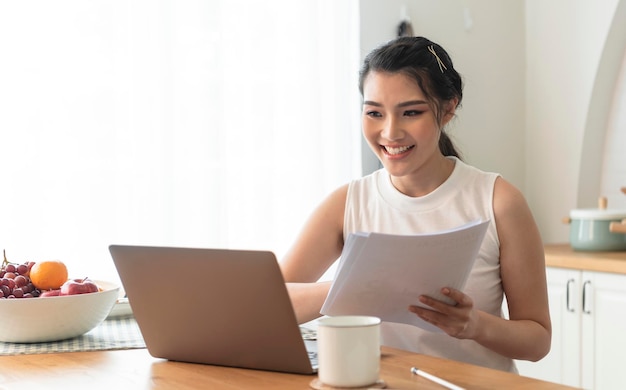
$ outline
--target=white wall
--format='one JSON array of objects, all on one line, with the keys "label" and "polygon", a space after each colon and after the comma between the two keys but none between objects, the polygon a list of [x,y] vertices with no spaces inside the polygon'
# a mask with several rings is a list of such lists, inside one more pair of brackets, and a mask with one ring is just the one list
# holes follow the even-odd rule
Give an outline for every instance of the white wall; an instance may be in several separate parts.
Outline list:
[{"label": "white wall", "polygon": [[[589,115],[598,115],[591,104],[591,96],[610,94],[611,102],[617,91],[597,89],[597,75],[604,76],[603,84],[616,85],[619,64],[602,65],[605,51],[617,50],[620,64],[624,49],[620,39],[605,48],[607,35],[620,36],[610,26],[626,25],[626,19],[617,7],[625,7],[626,0],[608,0],[600,2],[581,0],[521,0],[504,2],[488,0],[443,1],[425,0],[361,0],[361,53],[365,53],[377,44],[393,37],[404,5],[407,9],[416,35],[423,35],[439,43],[448,50],[458,70],[465,78],[465,98],[451,135],[464,154],[466,161],[485,170],[497,171],[523,191],[529,202],[546,243],[568,241],[570,227],[562,222],[572,208],[596,207],[596,199],[609,189],[626,186],[624,170],[615,166],[626,167],[624,147],[615,147],[610,160],[604,161],[604,143],[611,145],[624,138],[624,114],[619,115],[618,103],[613,103],[613,113],[606,112],[600,119],[607,125],[594,125]],[[588,153],[590,139],[599,139],[600,147]],[[587,158],[597,162],[588,173]],[[610,174],[603,174],[603,165],[613,167]]]}]

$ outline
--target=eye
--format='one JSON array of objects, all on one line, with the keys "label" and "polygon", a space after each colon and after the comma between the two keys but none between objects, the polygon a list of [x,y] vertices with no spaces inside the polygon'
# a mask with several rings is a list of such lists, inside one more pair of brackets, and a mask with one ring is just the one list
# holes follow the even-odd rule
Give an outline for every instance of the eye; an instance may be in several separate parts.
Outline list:
[{"label": "eye", "polygon": [[365,114],[367,116],[377,118],[382,117],[382,114],[380,112],[372,110],[368,111],[366,111]]},{"label": "eye", "polygon": [[409,116],[409,117],[413,116],[417,116],[422,114],[425,111],[415,110],[408,110],[403,113],[404,116]]}]

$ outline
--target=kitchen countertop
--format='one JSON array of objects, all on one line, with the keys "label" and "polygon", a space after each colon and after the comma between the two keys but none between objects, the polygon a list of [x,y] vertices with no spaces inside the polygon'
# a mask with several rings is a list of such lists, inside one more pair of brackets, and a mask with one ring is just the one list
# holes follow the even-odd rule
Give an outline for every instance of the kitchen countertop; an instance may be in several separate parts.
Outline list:
[{"label": "kitchen countertop", "polygon": [[574,269],[622,274],[626,274],[626,251],[614,252],[600,252],[574,251],[569,244],[548,244],[544,246],[546,266],[551,267]]}]

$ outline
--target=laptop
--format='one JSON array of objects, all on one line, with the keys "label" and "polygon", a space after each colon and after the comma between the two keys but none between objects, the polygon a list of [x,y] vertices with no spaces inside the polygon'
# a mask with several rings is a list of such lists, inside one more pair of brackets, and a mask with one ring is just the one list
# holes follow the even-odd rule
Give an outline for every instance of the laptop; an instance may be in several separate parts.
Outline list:
[{"label": "laptop", "polygon": [[305,340],[296,319],[276,257],[268,251],[111,245],[109,249],[148,351],[154,357],[176,361],[312,375],[317,372],[316,340]]}]

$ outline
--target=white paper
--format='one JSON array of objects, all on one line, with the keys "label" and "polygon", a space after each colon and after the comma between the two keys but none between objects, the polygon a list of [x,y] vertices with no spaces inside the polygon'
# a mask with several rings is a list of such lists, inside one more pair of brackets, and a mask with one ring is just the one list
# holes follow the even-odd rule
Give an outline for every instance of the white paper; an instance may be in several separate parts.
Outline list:
[{"label": "white paper", "polygon": [[451,287],[462,291],[477,256],[490,221],[475,221],[456,228],[431,234],[409,235],[396,235],[376,233],[357,233],[349,235],[343,250],[335,278],[320,313],[331,316],[338,315],[371,315],[379,317],[384,321],[410,324],[429,331],[442,332],[438,328],[422,320],[407,309],[411,305],[425,306],[418,301],[419,295],[428,295],[436,299],[451,303],[451,300],[439,291],[444,287]]}]

